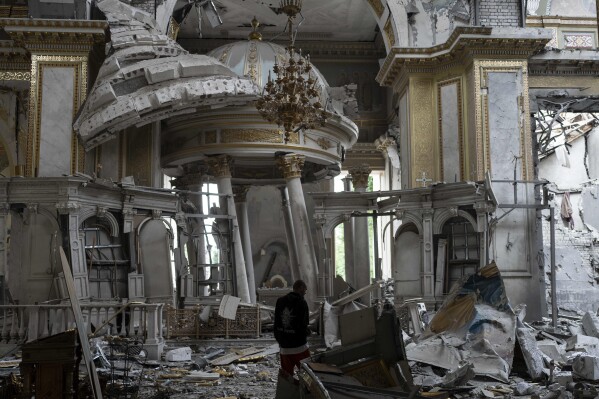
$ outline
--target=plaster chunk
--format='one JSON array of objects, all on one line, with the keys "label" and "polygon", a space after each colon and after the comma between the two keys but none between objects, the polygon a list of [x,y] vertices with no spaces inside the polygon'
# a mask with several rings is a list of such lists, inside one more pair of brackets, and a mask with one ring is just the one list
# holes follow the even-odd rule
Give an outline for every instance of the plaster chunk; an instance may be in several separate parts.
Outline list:
[{"label": "plaster chunk", "polygon": [[158,83],[165,81],[179,78],[179,73],[177,69],[175,69],[173,63],[167,63],[151,66],[145,69],[145,76],[149,84],[153,84]]},{"label": "plaster chunk", "polygon": [[132,115],[135,113],[135,109],[128,103],[121,103],[112,105],[102,111],[102,116],[105,122],[108,121],[127,117]]},{"label": "plaster chunk", "polygon": [[107,82],[106,82],[98,86],[97,90],[89,97],[88,101],[95,107],[99,107],[115,101],[117,97],[111,85]]},{"label": "plaster chunk", "polygon": [[572,364],[572,368],[575,374],[581,378],[594,381],[599,379],[599,358],[594,356],[583,355],[576,358]]}]

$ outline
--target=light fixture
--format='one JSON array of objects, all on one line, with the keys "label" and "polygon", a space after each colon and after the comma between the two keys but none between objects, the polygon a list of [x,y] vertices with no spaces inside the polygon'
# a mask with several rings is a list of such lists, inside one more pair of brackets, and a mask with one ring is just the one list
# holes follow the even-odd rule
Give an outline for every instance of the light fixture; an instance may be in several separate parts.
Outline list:
[{"label": "light fixture", "polygon": [[272,78],[270,72],[261,97],[257,100],[256,107],[263,118],[284,128],[284,143],[288,143],[292,133],[302,129],[312,129],[318,125],[323,126],[326,120],[326,112],[321,100],[317,85],[318,81],[313,72],[309,57],[303,58],[300,50],[299,54],[295,54],[293,20],[301,10],[302,0],[281,0],[280,8],[288,17],[287,27],[289,34],[289,44],[286,48],[288,57],[283,61],[279,62],[275,59],[273,70],[276,77]]}]

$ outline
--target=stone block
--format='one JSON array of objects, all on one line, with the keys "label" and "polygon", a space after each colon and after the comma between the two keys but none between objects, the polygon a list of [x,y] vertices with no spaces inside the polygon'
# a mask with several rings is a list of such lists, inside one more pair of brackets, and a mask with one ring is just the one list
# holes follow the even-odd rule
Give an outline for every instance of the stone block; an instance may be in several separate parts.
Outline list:
[{"label": "stone block", "polygon": [[537,346],[535,337],[530,329],[526,328],[517,328],[516,335],[517,333],[517,339],[526,363],[529,375],[535,380],[540,379],[543,375],[543,369],[544,365],[542,353]]},{"label": "stone block", "polygon": [[590,312],[586,312],[582,319],[582,323],[583,329],[586,335],[593,337],[599,338],[599,318],[594,314]]},{"label": "stone block", "polygon": [[579,377],[588,380],[594,381],[599,380],[599,358],[595,356],[583,355],[575,359],[572,365],[573,372]]},{"label": "stone block", "polygon": [[190,347],[182,347],[180,348],[174,349],[167,352],[166,351],[165,358],[166,361],[178,362],[191,361],[191,357],[192,351]]},{"label": "stone block", "polygon": [[599,339],[595,337],[586,336],[586,335],[579,334],[569,338],[566,342],[566,350],[569,351],[573,350],[578,351],[584,351],[587,347],[592,347],[596,348],[599,347]]},{"label": "stone block", "polygon": [[537,346],[541,352],[554,361],[559,362],[564,362],[564,349],[559,345],[553,341],[537,341]]},{"label": "stone block", "polygon": [[554,375],[553,381],[560,384],[561,386],[565,386],[569,383],[573,382],[573,379],[572,372],[568,371],[562,371],[558,372],[555,372]]}]

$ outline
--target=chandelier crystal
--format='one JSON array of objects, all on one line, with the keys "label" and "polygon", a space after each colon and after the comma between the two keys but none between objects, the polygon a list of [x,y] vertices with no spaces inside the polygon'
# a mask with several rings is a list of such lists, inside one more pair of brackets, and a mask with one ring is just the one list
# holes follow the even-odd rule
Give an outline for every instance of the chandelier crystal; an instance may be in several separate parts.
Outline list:
[{"label": "chandelier crystal", "polygon": [[281,62],[276,61],[273,70],[275,77],[271,77],[270,71],[262,96],[258,99],[256,106],[262,117],[268,121],[284,128],[284,142],[288,143],[292,133],[300,129],[312,129],[318,126],[324,126],[326,119],[326,111],[322,104],[318,87],[318,81],[313,72],[309,57],[302,57],[300,49],[299,55],[295,53],[293,30],[293,21],[295,17],[301,10],[302,0],[281,0],[280,7],[288,17],[287,27],[289,34],[289,44],[286,48],[287,56],[285,60]]}]

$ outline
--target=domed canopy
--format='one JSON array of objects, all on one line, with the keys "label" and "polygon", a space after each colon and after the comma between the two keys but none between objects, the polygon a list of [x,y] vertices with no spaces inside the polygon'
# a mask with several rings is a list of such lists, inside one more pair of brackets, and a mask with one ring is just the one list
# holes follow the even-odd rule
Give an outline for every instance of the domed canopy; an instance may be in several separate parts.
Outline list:
[{"label": "domed canopy", "polygon": [[[259,33],[254,30],[249,36],[248,41],[240,41],[219,47],[206,54],[215,58],[228,67],[240,76],[248,77],[262,89],[268,81],[269,73],[274,80],[275,76],[273,70],[275,62],[281,64],[288,58],[288,52],[286,48],[280,45],[270,42],[263,42]],[[328,104],[329,95],[327,90],[329,86],[322,74],[312,65],[311,75],[317,81],[316,85],[318,89],[321,103]],[[339,112],[332,107],[328,107],[327,111],[339,114]],[[251,21],[256,29],[257,26],[257,20]],[[300,59],[300,54],[296,53],[296,58]]]},{"label": "domed canopy", "polygon": [[[358,127],[343,114],[343,105],[339,108],[340,101],[330,101],[327,82],[313,66],[309,74],[316,81],[315,87],[319,97],[318,101],[325,106],[326,120],[323,126],[299,129],[287,136],[281,128],[262,117],[252,100],[243,105],[207,110],[191,115],[180,116],[164,121],[162,128],[161,159],[163,168],[167,170],[198,162],[202,163],[211,155],[224,154],[232,156],[236,165],[231,172],[235,184],[280,184],[284,181],[283,176],[274,163],[274,154],[292,152],[306,157],[302,173],[303,181],[312,181],[331,177],[339,173],[345,149],[349,148],[357,141]],[[208,55],[223,63],[242,79],[246,79],[256,86],[258,91],[262,90],[268,81],[269,71],[272,79],[276,78],[273,69],[275,62],[282,66],[288,58],[288,51],[280,45],[261,41],[255,29],[248,40],[225,45],[212,51]]]}]

